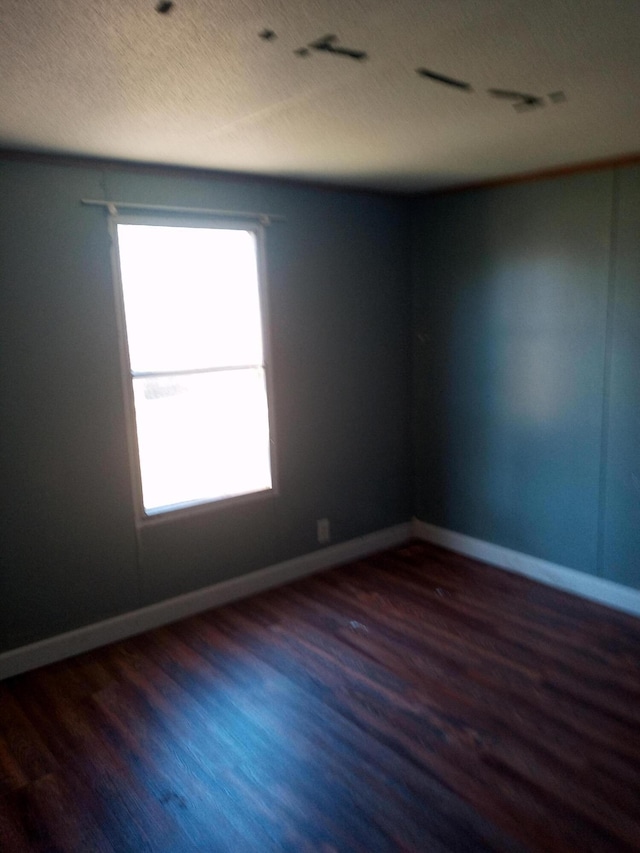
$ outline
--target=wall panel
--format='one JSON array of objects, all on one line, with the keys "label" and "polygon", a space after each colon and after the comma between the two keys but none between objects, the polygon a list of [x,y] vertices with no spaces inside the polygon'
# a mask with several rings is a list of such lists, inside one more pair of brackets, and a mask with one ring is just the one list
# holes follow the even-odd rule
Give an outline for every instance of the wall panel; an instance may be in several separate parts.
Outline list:
[{"label": "wall panel", "polygon": [[586,572],[597,572],[600,466],[612,183],[611,171],[428,197],[416,204],[414,227],[414,423],[417,516],[425,521]]},{"label": "wall panel", "polygon": [[606,487],[603,511],[603,567],[605,577],[635,587],[640,587],[640,167],[619,169],[617,174],[618,202],[616,213],[613,266],[613,308],[611,318],[611,346],[609,368]]},{"label": "wall panel", "polygon": [[[375,194],[335,191],[185,171],[97,165],[73,166],[64,161],[33,162],[6,159],[0,162],[0,308],[3,455],[1,464],[0,651],[317,549],[315,519],[330,518],[333,544],[407,520],[411,513],[409,409],[410,403],[410,290],[407,207],[403,200]],[[107,231],[104,210],[80,206],[82,196],[143,203],[277,212],[288,218],[267,231],[267,259],[271,308],[280,494],[269,501],[211,510],[191,519],[173,519],[144,529],[136,542],[130,483]]]}]

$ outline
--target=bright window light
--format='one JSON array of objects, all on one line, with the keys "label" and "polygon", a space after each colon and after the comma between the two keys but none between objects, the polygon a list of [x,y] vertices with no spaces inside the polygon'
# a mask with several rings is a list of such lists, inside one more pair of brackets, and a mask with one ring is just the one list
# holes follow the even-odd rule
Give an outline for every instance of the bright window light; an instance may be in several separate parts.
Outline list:
[{"label": "bright window light", "polygon": [[117,240],[144,513],[149,514],[272,489],[270,429],[263,343],[257,238],[255,231],[236,228],[149,224],[117,221]]}]

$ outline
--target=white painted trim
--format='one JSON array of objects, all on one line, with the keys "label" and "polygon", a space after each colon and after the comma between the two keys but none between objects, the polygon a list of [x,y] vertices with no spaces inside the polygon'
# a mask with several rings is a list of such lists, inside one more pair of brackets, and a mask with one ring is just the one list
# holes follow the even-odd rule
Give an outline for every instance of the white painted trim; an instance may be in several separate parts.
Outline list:
[{"label": "white painted trim", "polygon": [[404,523],[331,546],[228,580],[133,611],[0,654],[0,680],[149,630],[206,610],[220,606],[329,568],[352,561],[408,541],[411,535],[411,523]]},{"label": "white painted trim", "polygon": [[[264,214],[256,215],[261,221],[252,223],[228,217],[213,220],[204,216],[185,218],[175,216],[179,210],[165,207],[86,200],[81,201],[88,204],[103,204],[109,208],[108,228],[111,245],[112,282],[117,323],[121,368],[121,387],[125,409],[131,490],[133,498],[138,552],[140,552],[140,530],[149,525],[174,523],[175,519],[219,511],[231,505],[243,504],[262,499],[277,497],[279,493],[278,450],[275,414],[274,393],[267,270]],[[159,226],[184,226],[192,228],[226,229],[250,232],[254,235],[262,338],[262,363],[258,365],[236,365],[232,369],[261,368],[264,372],[270,442],[269,446],[271,485],[266,489],[224,497],[154,508],[147,513],[144,506],[142,476],[133,384],[136,375],[132,369],[127,327],[118,230],[118,225],[150,225]],[[161,217],[151,214],[150,210],[165,211],[166,215]],[[138,211],[127,214],[118,212],[117,207]],[[166,375],[163,371],[152,372],[145,375]]]},{"label": "white painted trim", "polygon": [[515,551],[492,543],[432,525],[414,518],[411,527],[413,536],[488,563],[501,568],[521,574],[545,584],[583,597],[636,616],[640,616],[640,591],[609,580],[594,576]]}]

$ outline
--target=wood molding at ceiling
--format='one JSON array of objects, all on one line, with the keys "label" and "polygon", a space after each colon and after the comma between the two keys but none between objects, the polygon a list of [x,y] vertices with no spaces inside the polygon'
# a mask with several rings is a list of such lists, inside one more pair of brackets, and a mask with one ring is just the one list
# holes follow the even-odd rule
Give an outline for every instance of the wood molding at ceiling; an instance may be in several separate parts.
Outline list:
[{"label": "wood molding at ceiling", "polygon": [[463,185],[449,187],[411,194],[416,197],[423,197],[435,195],[442,195],[475,190],[494,188],[501,186],[531,182],[574,174],[591,172],[634,165],[640,163],[640,152],[619,157],[564,165],[541,170],[517,174],[489,180],[468,183]]}]

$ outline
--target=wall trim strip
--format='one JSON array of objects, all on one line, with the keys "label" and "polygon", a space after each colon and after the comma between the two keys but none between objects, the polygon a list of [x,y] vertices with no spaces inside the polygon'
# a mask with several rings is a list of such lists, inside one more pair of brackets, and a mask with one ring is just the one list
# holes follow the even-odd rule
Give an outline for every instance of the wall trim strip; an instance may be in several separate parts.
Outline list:
[{"label": "wall trim strip", "polygon": [[523,575],[537,581],[627,613],[640,617],[640,591],[609,580],[594,576],[553,563],[482,540],[442,528],[414,518],[411,527],[413,537],[424,540],[488,563],[497,567]]},{"label": "wall trim strip", "polygon": [[105,620],[0,654],[0,680],[34,668],[49,664],[184,618],[194,614],[232,602],[326,569],[349,562],[406,542],[411,538],[411,523],[403,523],[335,545],[331,546],[231,579]]}]

